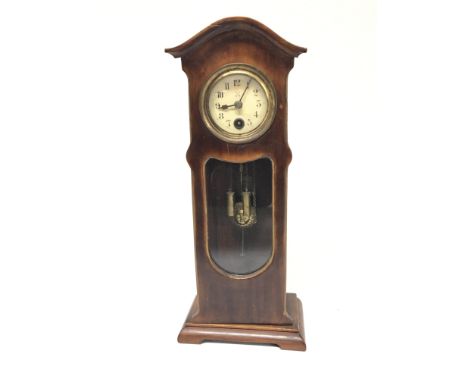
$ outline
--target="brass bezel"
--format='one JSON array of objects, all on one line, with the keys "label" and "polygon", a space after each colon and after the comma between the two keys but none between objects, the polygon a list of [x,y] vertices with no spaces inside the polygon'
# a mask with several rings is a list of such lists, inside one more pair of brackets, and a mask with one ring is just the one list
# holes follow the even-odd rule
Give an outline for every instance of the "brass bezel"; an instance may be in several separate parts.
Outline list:
[{"label": "brass bezel", "polygon": [[[271,127],[276,113],[277,105],[276,94],[274,86],[270,79],[257,69],[247,64],[238,63],[236,64],[229,64],[222,67],[213,74],[208,80],[201,91],[199,101],[199,107],[202,118],[207,128],[218,138],[226,142],[233,143],[246,143],[254,141],[263,135]],[[258,127],[251,131],[246,133],[232,133],[225,130],[216,123],[210,115],[208,102],[210,94],[214,86],[219,80],[233,74],[244,74],[254,78],[260,85],[264,91],[267,99],[268,109],[264,119]]]}]

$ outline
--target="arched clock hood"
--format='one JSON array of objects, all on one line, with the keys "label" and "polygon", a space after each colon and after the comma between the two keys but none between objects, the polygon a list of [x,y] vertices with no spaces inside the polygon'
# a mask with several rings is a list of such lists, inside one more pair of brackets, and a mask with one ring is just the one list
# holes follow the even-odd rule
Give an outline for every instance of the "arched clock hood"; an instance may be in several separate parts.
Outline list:
[{"label": "arched clock hood", "polygon": [[277,51],[293,58],[307,51],[307,49],[293,44],[289,42],[258,21],[244,17],[230,17],[219,20],[210,25],[185,42],[175,47],[165,49],[166,52],[172,55],[176,58],[182,58],[189,56],[201,46],[207,43],[208,41],[217,39],[221,41],[228,39],[242,40],[243,38],[254,39],[259,43],[264,44],[270,44],[276,47]]}]

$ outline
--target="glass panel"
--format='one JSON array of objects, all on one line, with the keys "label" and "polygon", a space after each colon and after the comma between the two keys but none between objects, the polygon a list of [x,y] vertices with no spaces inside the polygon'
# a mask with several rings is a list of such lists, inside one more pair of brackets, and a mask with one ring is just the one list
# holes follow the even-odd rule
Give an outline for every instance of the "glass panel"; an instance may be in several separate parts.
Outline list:
[{"label": "glass panel", "polygon": [[239,164],[210,159],[206,165],[208,216],[208,241],[210,254],[215,263],[226,272],[239,275],[245,275],[256,271],[267,263],[272,254],[272,163],[267,157],[258,160]]}]

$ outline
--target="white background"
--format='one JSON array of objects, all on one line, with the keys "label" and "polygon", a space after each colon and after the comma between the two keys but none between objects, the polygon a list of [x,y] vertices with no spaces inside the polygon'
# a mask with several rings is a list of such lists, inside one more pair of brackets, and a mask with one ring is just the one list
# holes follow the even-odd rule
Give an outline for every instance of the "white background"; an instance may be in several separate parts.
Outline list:
[{"label": "white background", "polygon": [[[0,381],[286,381],[467,381],[468,339],[468,149],[467,11],[462,2],[392,1],[377,4],[370,0],[251,1],[98,1],[2,1],[0,7]],[[162,51],[180,43],[219,18],[235,15],[255,17],[291,42],[310,49],[297,59],[289,83],[289,134],[293,157],[289,180],[288,291],[296,292],[303,301],[308,349],[306,353],[281,351],[274,347],[221,344],[181,345],[175,341],[195,293],[190,172],[184,156],[189,143],[187,81],[178,61]]]}]

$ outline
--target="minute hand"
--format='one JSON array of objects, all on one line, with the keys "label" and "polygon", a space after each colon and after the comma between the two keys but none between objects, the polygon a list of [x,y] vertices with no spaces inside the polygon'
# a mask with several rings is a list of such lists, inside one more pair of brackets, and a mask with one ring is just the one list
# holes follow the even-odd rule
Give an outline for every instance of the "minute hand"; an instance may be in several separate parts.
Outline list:
[{"label": "minute hand", "polygon": [[241,102],[246,92],[249,87],[250,83],[252,79],[252,77],[247,83],[247,85],[239,100],[239,102]]}]

